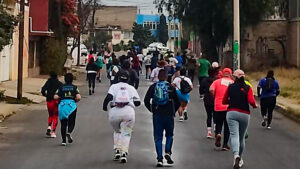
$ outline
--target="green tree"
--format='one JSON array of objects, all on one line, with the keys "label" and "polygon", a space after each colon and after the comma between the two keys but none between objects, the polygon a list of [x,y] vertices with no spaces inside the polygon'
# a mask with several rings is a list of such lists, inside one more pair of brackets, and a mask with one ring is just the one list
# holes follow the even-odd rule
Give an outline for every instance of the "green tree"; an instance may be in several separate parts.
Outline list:
[{"label": "green tree", "polygon": [[84,43],[88,49],[93,49],[94,51],[98,51],[101,47],[102,44],[107,44],[105,43],[111,40],[112,40],[112,36],[108,34],[108,33],[104,31],[99,31],[101,32],[96,32],[96,35],[94,36],[89,36],[87,40],[85,41],[84,42]]},{"label": "green tree", "polygon": [[159,42],[160,42],[166,45],[168,41],[168,27],[166,21],[166,16],[162,14],[160,17],[160,22],[158,26],[158,38]]},{"label": "green tree", "polygon": [[14,28],[18,23],[18,21],[17,17],[14,16],[9,14],[5,9],[1,3],[0,5],[0,51],[3,50],[4,46],[5,46],[11,43],[12,35],[13,37]]},{"label": "green tree", "polygon": [[[195,32],[200,36],[201,40],[201,44],[203,52],[206,56],[209,56],[210,60],[214,61],[218,60],[217,48],[225,44],[230,36],[232,36],[233,28],[233,1],[231,0],[173,0],[155,0],[155,3],[159,6],[165,6],[168,10],[175,9],[175,16],[181,20],[186,24],[192,27]],[[255,25],[259,23],[262,19],[274,13],[275,6],[281,1],[285,0],[240,0],[240,19],[242,30],[246,27],[250,25]]]},{"label": "green tree", "polygon": [[135,43],[135,45],[137,45],[141,47],[141,48],[145,48],[146,47],[153,42],[157,41],[156,40],[156,39],[151,33],[150,29],[145,27],[144,29],[143,25],[140,25],[136,23],[134,23],[133,27],[133,31],[134,35],[133,39]]}]

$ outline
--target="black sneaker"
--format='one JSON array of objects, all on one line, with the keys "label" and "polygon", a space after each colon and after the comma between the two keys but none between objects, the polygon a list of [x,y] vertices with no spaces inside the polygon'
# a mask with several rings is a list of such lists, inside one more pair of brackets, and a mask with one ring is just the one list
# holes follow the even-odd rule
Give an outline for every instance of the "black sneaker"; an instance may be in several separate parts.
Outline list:
[{"label": "black sneaker", "polygon": [[162,160],[158,160],[157,163],[156,167],[163,167],[163,160],[161,159]]},{"label": "black sneaker", "polygon": [[267,123],[267,117],[263,117],[262,126],[265,127],[266,127]]},{"label": "black sneaker", "polygon": [[184,112],[184,120],[188,120],[188,117],[187,112]]},{"label": "black sneaker", "polygon": [[92,95],[92,91],[90,89],[89,91],[89,95]]},{"label": "black sneaker", "polygon": [[222,151],[229,151],[230,149],[231,148],[227,145],[225,145],[222,147]]},{"label": "black sneaker", "polygon": [[65,135],[67,136],[68,142],[69,143],[73,143],[73,139],[71,135],[69,134]]},{"label": "black sneaker", "polygon": [[174,163],[174,162],[171,157],[171,154],[167,153],[165,155],[165,159],[166,159],[168,164],[171,165],[175,164]]},{"label": "black sneaker", "polygon": [[120,150],[116,150],[115,153],[114,157],[114,161],[119,161],[121,157],[121,155]]},{"label": "black sneaker", "polygon": [[95,92],[93,88],[92,92],[94,95]]},{"label": "black sneaker", "polygon": [[63,140],[61,144],[63,146],[67,146],[67,144],[65,140]]},{"label": "black sneaker", "polygon": [[46,132],[47,137],[48,136],[51,136],[51,129],[48,128]]},{"label": "black sneaker", "polygon": [[103,82],[101,80],[101,79],[99,79],[99,83]]},{"label": "black sneaker", "polygon": [[120,158],[120,162],[123,163],[127,163],[127,153],[122,153],[121,157]]},{"label": "black sneaker", "polygon": [[239,163],[240,163],[241,158],[240,157],[236,157],[234,160],[234,167],[233,165],[234,169],[240,169]]}]

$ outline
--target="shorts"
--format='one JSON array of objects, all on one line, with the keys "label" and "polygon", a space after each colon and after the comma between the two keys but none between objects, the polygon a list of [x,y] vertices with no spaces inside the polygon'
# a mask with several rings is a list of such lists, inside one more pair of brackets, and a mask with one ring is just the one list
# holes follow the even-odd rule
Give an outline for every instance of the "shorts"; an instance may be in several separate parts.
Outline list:
[{"label": "shorts", "polygon": [[146,70],[147,69],[151,69],[151,65],[145,65]]},{"label": "shorts", "polygon": [[102,70],[102,67],[97,67],[97,71]]},{"label": "shorts", "polygon": [[178,96],[181,102],[186,102],[187,104],[190,100],[190,94],[189,93],[187,94],[183,94],[180,90],[176,90]]}]

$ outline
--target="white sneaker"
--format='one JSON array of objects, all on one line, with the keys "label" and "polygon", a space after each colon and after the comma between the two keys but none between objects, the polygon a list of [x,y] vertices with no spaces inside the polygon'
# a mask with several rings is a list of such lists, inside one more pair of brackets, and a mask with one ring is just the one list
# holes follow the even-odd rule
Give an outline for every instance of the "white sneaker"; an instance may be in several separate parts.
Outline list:
[{"label": "white sneaker", "polygon": [[120,163],[127,163],[127,153],[123,152],[120,159]]},{"label": "white sneaker", "polygon": [[66,142],[62,142],[61,146],[62,145],[63,146],[67,146]]},{"label": "white sneaker", "polygon": [[244,162],[242,158],[239,163],[239,167],[242,168],[244,166]]},{"label": "white sneaker", "polygon": [[52,138],[56,138],[56,133],[53,131],[52,130],[50,137]]},{"label": "white sneaker", "polygon": [[183,122],[184,121],[184,117],[182,116],[179,117],[179,122]]},{"label": "white sneaker", "polygon": [[271,130],[271,126],[267,126],[267,129],[270,130]]}]

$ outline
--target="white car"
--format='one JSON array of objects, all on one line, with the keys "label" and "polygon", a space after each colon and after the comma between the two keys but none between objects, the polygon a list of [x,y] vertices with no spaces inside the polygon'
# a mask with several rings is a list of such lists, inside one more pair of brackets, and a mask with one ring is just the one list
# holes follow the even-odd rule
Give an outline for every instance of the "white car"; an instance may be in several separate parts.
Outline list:
[{"label": "white car", "polygon": [[[87,64],[88,56],[88,51],[85,45],[83,44],[81,44],[80,47],[81,47],[80,52],[81,53],[80,56],[80,65],[85,65]],[[77,65],[77,59],[78,51],[78,47],[76,47],[72,52],[72,65]]]},{"label": "white car", "polygon": [[151,43],[148,47],[147,49],[149,52],[158,50],[160,52],[163,54],[169,51],[169,50],[165,45],[164,47],[163,43],[157,42],[153,42],[155,43]]}]

